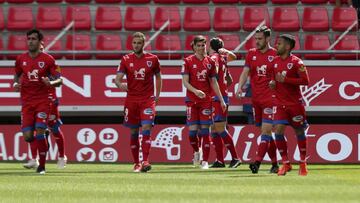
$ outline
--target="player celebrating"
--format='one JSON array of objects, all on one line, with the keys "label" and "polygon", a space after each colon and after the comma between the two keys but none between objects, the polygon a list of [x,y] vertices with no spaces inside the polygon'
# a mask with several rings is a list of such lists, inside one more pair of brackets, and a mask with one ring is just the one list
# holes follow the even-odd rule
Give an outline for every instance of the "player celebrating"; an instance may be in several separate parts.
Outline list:
[{"label": "player celebrating", "polygon": [[275,81],[271,80],[270,87],[275,89],[275,99],[274,114],[275,134],[276,144],[282,157],[283,166],[278,170],[278,175],[286,175],[286,173],[292,169],[287,154],[287,143],[284,134],[286,124],[290,124],[293,128],[296,134],[300,153],[300,162],[299,175],[306,176],[308,172],[306,164],[306,141],[305,130],[307,126],[305,111],[303,100],[300,89],[300,85],[308,85],[309,79],[307,71],[301,59],[290,53],[295,46],[295,39],[292,35],[285,34],[281,35],[277,43],[277,52],[278,56],[274,59],[274,75]]},{"label": "player celebrating", "polygon": [[[65,154],[64,140],[64,136],[60,128],[62,124],[62,122],[60,118],[60,114],[58,110],[58,106],[59,102],[57,97],[56,92],[55,86],[50,86],[49,89],[50,109],[50,113],[48,121],[48,125],[50,129],[51,132],[55,138],[55,141],[58,147],[59,153],[58,160],[57,164],[58,168],[63,169],[66,167],[67,158]],[[26,163],[23,166],[28,169],[34,168],[38,167],[39,163],[37,159],[36,159],[38,148],[37,150],[37,146],[35,142],[30,142],[29,144],[31,149],[32,159],[31,159]],[[40,47],[40,51],[43,52],[44,50],[44,43],[42,40]],[[45,135],[48,136],[49,132],[49,130],[45,131]],[[62,83],[62,79],[61,82],[57,84],[57,87],[61,85]],[[54,81],[54,78],[50,79]]]},{"label": "player celebrating", "polygon": [[219,99],[222,110],[226,111],[226,105],[220,92],[216,77],[216,72],[215,61],[208,56],[206,56],[206,37],[199,35],[194,38],[191,44],[195,54],[184,59],[184,64],[182,68],[183,84],[187,89],[186,103],[187,109],[186,108],[187,116],[187,124],[189,128],[189,137],[190,143],[194,151],[194,163],[200,163],[200,158],[199,147],[198,145],[199,141],[197,135],[200,130],[199,134],[202,138],[202,145],[203,159],[201,163],[201,169],[209,169],[208,161],[210,150],[210,132],[209,127],[212,123],[211,87]]},{"label": "player celebrating", "polygon": [[[239,159],[231,136],[226,129],[227,121],[228,108],[224,112],[221,107],[219,98],[214,94],[212,103],[213,109],[214,130],[212,133],[212,140],[214,144],[216,153],[216,160],[211,166],[211,168],[220,168],[225,167],[223,151],[223,141],[230,152],[232,157],[229,167],[232,168],[236,168],[242,163]],[[236,59],[236,55],[230,51],[224,48],[224,42],[219,38],[212,38],[210,41],[210,57],[214,60],[217,65],[217,75],[219,88],[224,100],[228,107],[229,106],[228,87],[233,81],[231,75],[227,66],[227,63]]]},{"label": "player celebrating", "polygon": [[276,146],[272,136],[272,119],[273,97],[272,99],[273,92],[268,86],[271,79],[271,64],[276,54],[276,50],[270,46],[271,35],[271,31],[267,26],[263,26],[256,30],[255,37],[256,47],[249,50],[245,60],[244,68],[239,80],[239,86],[236,93],[237,98],[241,98],[242,94],[242,89],[249,75],[252,91],[252,101],[255,120],[255,125],[261,127],[261,141],[257,151],[257,155],[254,162],[249,165],[250,170],[254,173],[258,173],[262,161],[267,151],[272,161],[272,166],[269,173],[278,173],[278,165],[276,155]]},{"label": "player celebrating", "polygon": [[[50,107],[49,96],[49,87],[59,85],[62,81],[60,77],[60,68],[57,66],[53,57],[40,51],[40,44],[43,37],[42,33],[37,30],[32,30],[26,33],[27,36],[28,52],[18,56],[15,63],[14,87],[16,91],[20,91],[22,108],[21,112],[22,114],[22,130],[25,141],[30,142],[36,142],[39,153],[39,165],[36,170],[40,174],[45,174],[45,170],[46,154],[48,150],[48,144],[45,137],[45,130],[47,127],[47,121]],[[52,82],[48,77],[48,76],[55,78]],[[34,136],[34,129],[36,132],[36,136]]]},{"label": "player celebrating", "polygon": [[[132,154],[134,161],[134,172],[146,172],[152,169],[148,159],[151,146],[151,129],[154,124],[155,112],[155,106],[159,100],[162,84],[159,61],[157,56],[149,53],[144,52],[145,34],[138,32],[133,34],[132,44],[133,48],[133,52],[122,57],[121,62],[118,68],[115,83],[121,89],[127,92],[124,108],[124,125],[130,128],[131,137],[130,140],[130,145]],[[143,162],[139,163],[139,150],[140,146],[139,139],[139,127],[142,126],[142,144]],[[154,98],[154,83],[153,79],[154,75],[156,79],[156,95]],[[122,82],[124,75],[126,75],[127,80],[127,84]]]}]

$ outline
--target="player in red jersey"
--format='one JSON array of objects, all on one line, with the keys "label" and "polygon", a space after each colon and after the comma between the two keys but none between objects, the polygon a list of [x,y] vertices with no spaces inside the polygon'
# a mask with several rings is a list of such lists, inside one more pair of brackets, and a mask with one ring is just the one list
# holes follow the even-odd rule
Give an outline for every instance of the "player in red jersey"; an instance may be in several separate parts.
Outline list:
[{"label": "player in red jersey", "polygon": [[241,98],[242,94],[242,89],[249,75],[250,77],[250,84],[252,92],[252,99],[253,111],[255,119],[255,125],[261,127],[261,141],[257,150],[257,155],[254,162],[249,165],[250,170],[254,173],[258,173],[261,163],[267,151],[273,163],[269,173],[278,173],[278,166],[276,154],[276,146],[272,136],[272,124],[273,92],[269,87],[269,83],[271,79],[271,64],[276,54],[276,50],[270,46],[271,35],[271,31],[267,26],[263,26],[257,30],[255,34],[256,47],[249,50],[245,60],[244,68],[239,80],[239,86],[236,93],[237,98]]},{"label": "player in red jersey", "polygon": [[[155,106],[159,99],[162,84],[159,60],[157,56],[144,51],[145,37],[144,33],[136,32],[133,36],[132,44],[133,48],[133,52],[122,57],[121,62],[118,68],[115,81],[117,86],[121,89],[127,92],[124,108],[124,125],[130,128],[131,137],[130,144],[132,154],[134,161],[134,172],[148,172],[151,168],[148,158],[151,146],[151,138],[150,134],[152,126],[154,125],[155,111]],[[140,146],[139,139],[139,127],[142,126],[142,145],[143,160],[141,164],[139,160],[139,150]],[[154,75],[156,79],[156,96],[154,96],[154,83],[153,79]],[[122,83],[123,78],[126,74],[127,83]]]},{"label": "player in red jersey", "polygon": [[282,157],[283,166],[278,170],[278,175],[284,175],[292,169],[287,154],[287,143],[284,134],[285,129],[287,124],[290,124],[293,128],[297,137],[298,145],[300,153],[300,162],[299,175],[306,176],[308,172],[306,162],[306,139],[305,130],[307,126],[305,111],[302,95],[300,89],[300,85],[308,85],[309,79],[307,71],[301,59],[291,54],[291,50],[295,47],[295,39],[292,35],[285,34],[281,35],[277,43],[277,52],[278,56],[274,59],[273,63],[274,71],[273,76],[274,80],[271,81],[270,86],[271,88],[275,89],[275,99],[274,114],[275,134],[276,144]]},{"label": "player in red jersey", "polygon": [[[213,110],[213,119],[214,123],[212,133],[212,141],[215,147],[216,155],[216,161],[212,164],[210,168],[220,168],[225,167],[224,157],[223,152],[223,146],[224,144],[231,154],[232,158],[230,163],[229,168],[236,168],[242,163],[239,159],[231,136],[226,129],[227,121],[228,107],[224,112],[221,107],[219,98],[213,93],[213,98],[212,102]],[[236,59],[236,55],[230,51],[224,48],[224,42],[219,38],[212,38],[210,41],[210,57],[215,61],[217,69],[216,71],[217,73],[218,83],[220,91],[227,106],[229,105],[228,88],[232,83],[233,81],[227,65],[227,63]]]},{"label": "player in red jersey", "polygon": [[[18,56],[15,63],[14,87],[16,91],[20,91],[22,108],[21,112],[22,116],[22,120],[21,122],[24,139],[28,142],[36,142],[39,153],[39,165],[36,170],[40,174],[45,174],[45,170],[46,154],[48,150],[48,144],[45,137],[45,130],[47,127],[47,123],[50,106],[49,98],[49,86],[56,86],[62,82],[60,75],[60,68],[56,64],[54,58],[47,54],[40,51],[40,46],[43,36],[41,32],[37,30],[32,30],[27,33],[28,52]],[[50,76],[56,79],[50,82],[49,76]],[[36,136],[34,136],[34,129],[36,132]]]},{"label": "player in red jersey", "polygon": [[202,139],[202,145],[203,159],[201,163],[201,169],[209,169],[208,161],[210,150],[210,130],[209,128],[213,121],[212,120],[211,90],[212,88],[217,96],[218,96],[222,110],[226,111],[226,105],[219,89],[216,77],[216,68],[215,61],[208,56],[206,56],[206,37],[199,35],[194,38],[191,45],[195,53],[195,54],[184,59],[184,63],[182,68],[183,84],[187,89],[186,103],[187,109],[186,108],[187,116],[187,124],[189,128],[189,137],[190,143],[194,151],[194,162],[200,162],[199,141],[197,136],[198,132]]},{"label": "player in red jersey", "polygon": [[[58,109],[59,102],[56,93],[56,89],[54,89],[62,84],[63,83],[58,83],[56,87],[52,86],[49,87],[50,110],[50,113],[48,121],[48,126],[55,139],[56,145],[57,143],[59,153],[58,160],[57,164],[58,168],[62,169],[66,167],[67,159],[65,153],[64,140],[64,136],[60,128],[62,124],[62,122],[60,118],[60,113]],[[30,146],[32,157],[28,162],[23,165],[25,168],[29,169],[38,167],[39,163],[37,158],[36,158],[38,150],[35,142],[30,142],[29,144]],[[42,53],[44,50],[44,43],[45,42],[41,41],[40,50]],[[46,138],[49,134],[49,130],[46,130],[45,132]],[[50,78],[50,80],[54,80],[56,78]]]}]

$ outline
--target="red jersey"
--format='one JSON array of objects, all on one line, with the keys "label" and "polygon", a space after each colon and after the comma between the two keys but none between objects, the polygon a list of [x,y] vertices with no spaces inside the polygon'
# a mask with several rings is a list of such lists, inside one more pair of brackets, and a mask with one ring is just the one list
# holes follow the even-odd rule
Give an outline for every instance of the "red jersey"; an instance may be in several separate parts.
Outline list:
[{"label": "red jersey", "polygon": [[[219,88],[221,93],[223,97],[227,97],[228,95],[228,86],[226,78],[230,73],[227,64],[227,56],[225,55],[221,55],[217,53],[215,53],[210,56],[215,62],[218,67],[217,75]],[[213,96],[217,97],[214,91],[212,91],[212,96]]]},{"label": "red jersey", "polygon": [[45,53],[39,53],[38,57],[32,58],[27,51],[26,53],[18,56],[15,63],[15,71],[17,75],[22,75],[21,80],[21,99],[23,103],[28,102],[35,101],[33,100],[48,102],[49,92],[49,87],[42,81],[42,77],[46,77],[59,78],[61,74],[60,73],[60,67],[56,64],[54,59],[52,56]]},{"label": "red jersey", "polygon": [[127,99],[144,100],[148,99],[154,96],[154,75],[160,72],[160,65],[159,60],[157,56],[149,53],[144,53],[139,59],[133,52],[122,57],[121,62],[119,66],[117,71],[120,72],[125,73],[127,78],[127,88],[128,86]]},{"label": "red jersey", "polygon": [[302,95],[300,89],[300,85],[307,85],[309,82],[308,74],[302,60],[296,56],[291,54],[290,56],[283,60],[280,56],[275,57],[273,65],[274,71],[274,76],[279,73],[285,76],[284,82],[277,82],[276,80],[275,99],[276,105],[289,105],[300,104],[303,102]]},{"label": "red jersey", "polygon": [[254,48],[249,50],[247,55],[245,59],[245,63],[244,67],[248,67],[250,71],[250,79],[252,94],[252,100],[260,102],[264,100],[272,100],[273,91],[269,87],[269,83],[271,79],[272,71],[272,63],[277,53],[274,48],[270,47],[265,53],[260,52],[258,49]]},{"label": "red jersey", "polygon": [[211,101],[211,91],[212,93],[211,83],[210,79],[213,77],[216,77],[216,70],[215,61],[210,58],[209,56],[205,56],[202,60],[200,60],[194,55],[192,55],[184,59],[184,64],[182,70],[182,74],[188,74],[189,76],[189,83],[195,88],[202,91],[206,94],[206,97],[202,99],[198,97],[192,92],[188,90],[187,91],[187,96],[186,101],[198,102]]}]

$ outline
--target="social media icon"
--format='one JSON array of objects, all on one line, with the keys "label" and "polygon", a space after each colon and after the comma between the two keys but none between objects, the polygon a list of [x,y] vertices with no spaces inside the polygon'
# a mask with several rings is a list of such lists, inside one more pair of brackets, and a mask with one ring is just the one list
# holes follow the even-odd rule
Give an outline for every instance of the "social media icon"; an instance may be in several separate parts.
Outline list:
[{"label": "social media icon", "polygon": [[112,128],[106,128],[102,130],[99,134],[99,139],[103,144],[108,145],[113,145],[118,139],[118,134],[116,130]]},{"label": "social media icon", "polygon": [[94,143],[96,139],[96,133],[90,128],[84,128],[79,131],[78,131],[77,135],[77,139],[80,144],[86,145],[90,145]]},{"label": "social media icon", "polygon": [[81,162],[82,161],[91,162],[95,161],[96,157],[96,154],[94,150],[90,148],[86,147],[84,148],[83,148],[78,151],[76,155],[77,161]]},{"label": "social media icon", "polygon": [[118,154],[116,150],[112,148],[108,147],[106,148],[105,148],[100,151],[98,157],[99,155],[99,160],[102,162],[116,162],[118,159]]}]

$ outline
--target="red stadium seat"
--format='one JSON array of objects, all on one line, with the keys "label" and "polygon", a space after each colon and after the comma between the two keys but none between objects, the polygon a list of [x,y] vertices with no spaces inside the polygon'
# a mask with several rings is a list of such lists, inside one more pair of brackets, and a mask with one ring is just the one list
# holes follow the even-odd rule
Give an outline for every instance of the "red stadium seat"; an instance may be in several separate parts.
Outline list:
[{"label": "red stadium seat", "polygon": [[[58,40],[50,49],[49,51],[62,51],[64,50],[62,44],[61,40]],[[44,40],[45,48],[51,41],[52,43],[53,39],[57,36],[55,35],[46,35],[44,36]],[[64,56],[61,54],[50,54],[56,59],[60,59]]]},{"label": "red stadium seat", "polygon": [[[98,36],[97,34],[96,46],[96,50],[99,51],[122,51],[122,45],[121,38],[119,34],[99,34]],[[96,54],[96,59],[120,59],[122,55],[123,54],[118,53],[110,54],[100,53],[102,54]]]},{"label": "red stadium seat", "polygon": [[[171,34],[173,35],[160,35],[156,38],[155,45],[155,49],[161,51],[180,51],[181,49],[181,44],[179,35],[175,34]],[[174,54],[168,53],[170,54],[158,54],[156,55],[160,58],[158,59],[179,59],[181,58],[181,54]]]},{"label": "red stadium seat", "polygon": [[140,31],[144,31],[151,30],[152,26],[151,18],[151,14],[149,8],[150,7],[127,7],[125,18],[125,29],[127,30]]},{"label": "red stadium seat", "polygon": [[[191,43],[196,35],[195,33],[194,35],[190,34],[192,35],[187,35],[185,41],[185,50],[188,51],[193,51],[192,46],[191,48]],[[205,35],[202,35],[207,39],[206,48],[207,46],[207,50],[209,50],[209,40],[210,40],[209,36]],[[184,54],[184,57],[186,57],[193,54],[193,53],[189,54]]]},{"label": "red stadium seat", "polygon": [[[3,42],[1,34],[0,37],[0,51],[2,51],[4,47],[3,46]],[[0,59],[3,59],[4,56],[0,54]],[[1,2],[0,1],[0,3],[1,3]]]},{"label": "red stadium seat", "polygon": [[[73,35],[67,35],[66,48],[66,50],[71,51],[71,50],[78,51],[91,51],[92,49],[91,43],[91,39],[90,35],[86,34],[76,34],[73,38]],[[66,59],[91,59],[92,55],[90,54],[68,54],[64,57],[66,57]]]},{"label": "red stadium seat", "polygon": [[246,4],[263,4],[267,3],[267,0],[240,0],[241,3]]},{"label": "red stadium seat", "polygon": [[304,31],[328,31],[329,29],[329,20],[327,10],[325,7],[305,7],[303,13],[303,23],[302,27]]},{"label": "red stadium seat", "polygon": [[239,0],[212,0],[213,3],[218,4],[228,4],[239,3]]},{"label": "red stadium seat", "polygon": [[167,4],[176,4],[180,3],[180,0],[154,0],[154,3]]},{"label": "red stadium seat", "polygon": [[187,3],[198,4],[203,4],[208,3],[211,1],[209,0],[183,0],[183,3]]},{"label": "red stadium seat", "polygon": [[119,3],[122,1],[120,0],[95,0],[96,3]]},{"label": "red stadium seat", "polygon": [[[342,5],[343,4],[347,4],[348,0],[341,0]],[[329,0],[330,3],[335,4],[336,0]]]},{"label": "red stadium seat", "polygon": [[105,7],[100,6],[99,8],[98,6],[96,13],[95,28],[98,30],[121,30],[122,28],[122,21],[120,7],[113,6]]},{"label": "red stadium seat", "polygon": [[[133,50],[132,43],[132,39],[133,39],[132,35],[128,35],[127,37],[126,44],[126,50]],[[153,50],[152,49],[151,43],[143,50],[149,51]],[[150,38],[148,37],[150,36],[146,35],[146,41]]]},{"label": "red stadium seat", "polygon": [[246,31],[253,31],[265,18],[266,23],[264,24],[269,27],[270,27],[270,22],[269,15],[267,7],[245,7],[244,11],[243,22],[243,29]]},{"label": "red stadium seat", "polygon": [[240,24],[240,16],[239,11],[237,7],[216,7],[214,13],[213,23],[213,27],[215,31],[239,31],[241,27]]},{"label": "red stadium seat", "polygon": [[7,25],[7,29],[12,31],[27,30],[28,30],[34,27],[33,17],[32,12],[32,7],[27,7],[17,6],[15,7],[10,7],[8,11]]},{"label": "red stadium seat", "polygon": [[298,3],[298,0],[272,0],[270,1],[274,4],[293,4]]},{"label": "red stadium seat", "polygon": [[[326,50],[329,48],[330,44],[329,38],[328,35],[307,35],[305,38],[305,44],[304,49],[307,50]],[[307,59],[314,60],[326,60],[331,59],[332,56],[329,54],[304,54],[304,58]]]},{"label": "red stadium seat", "polygon": [[36,25],[38,29],[42,29],[47,30],[45,29],[51,30],[55,29],[59,30],[63,28],[64,28],[64,20],[61,9],[60,7],[49,7],[39,6],[38,8],[37,17],[37,21],[36,19],[37,24],[38,25]]},{"label": "red stadium seat", "polygon": [[[341,39],[338,44],[335,45],[334,49],[337,50],[360,50],[358,37],[355,35],[345,35],[344,38]],[[334,54],[335,58],[335,59],[344,60],[355,60],[359,58],[359,55],[357,54]],[[340,38],[338,37],[340,36],[336,36],[336,39]]]},{"label": "red stadium seat", "polygon": [[[240,43],[240,39],[239,35],[235,34],[221,34],[217,36],[224,41],[224,48],[225,48],[231,51],[235,49]],[[236,54],[238,59],[240,59],[241,58],[241,54]]]},{"label": "red stadium seat", "polygon": [[31,3],[35,0],[7,0],[8,3],[21,3],[19,4],[24,3]]},{"label": "red stadium seat", "polygon": [[256,42],[254,38],[255,37],[251,37],[245,44],[242,49],[247,50],[254,48],[256,48]]},{"label": "red stadium seat", "polygon": [[5,27],[4,17],[3,13],[3,9],[1,7],[0,12],[0,30],[3,30]]},{"label": "red stadium seat", "polygon": [[328,2],[328,0],[299,0],[303,3],[301,4],[324,4]]},{"label": "red stadium seat", "polygon": [[[7,50],[10,51],[27,51],[28,49],[27,42],[27,38],[25,34],[21,34],[23,35],[9,35],[8,38]],[[16,59],[18,55],[16,54],[14,55],[8,55],[5,57],[9,60],[14,60]]]},{"label": "red stadium seat", "polygon": [[90,30],[91,28],[91,21],[90,8],[87,6],[70,6],[66,8],[66,25],[68,25],[71,21],[75,21],[75,29],[78,30]]},{"label": "red stadium seat", "polygon": [[65,2],[70,3],[89,3],[92,1],[90,0],[65,0]]},{"label": "red stadium seat", "polygon": [[37,3],[60,3],[63,1],[61,0],[36,0]]},{"label": "red stadium seat", "polygon": [[183,26],[184,30],[189,31],[209,31],[211,26],[210,23],[210,17],[209,8],[207,7],[186,7],[183,22]]},{"label": "red stadium seat", "polygon": [[150,3],[150,0],[124,0],[125,3],[134,4],[143,4]]},{"label": "red stadium seat", "polygon": [[[334,8],[332,18],[332,29],[335,31],[344,31],[355,21],[357,21],[357,13],[355,9],[353,8],[348,8],[343,7],[339,8]],[[358,27],[356,26],[355,26],[354,30]]]},{"label": "red stadium seat", "polygon": [[[298,35],[294,35],[295,39],[295,46],[293,50],[301,50],[300,41]],[[273,47],[276,48],[277,46],[277,42],[279,38],[279,36],[277,36],[275,40],[274,45]],[[296,56],[301,57],[301,54],[295,54]]]},{"label": "red stadium seat", "polygon": [[273,14],[273,21],[272,28],[276,31],[297,31],[300,29],[299,16],[296,7],[275,7]]},{"label": "red stadium seat", "polygon": [[178,7],[157,7],[155,12],[154,23],[154,29],[157,30],[169,19],[170,19],[170,23],[168,27],[164,30],[177,31],[179,31],[181,28],[181,21],[180,12]]}]

